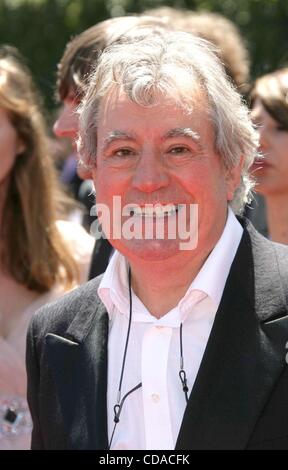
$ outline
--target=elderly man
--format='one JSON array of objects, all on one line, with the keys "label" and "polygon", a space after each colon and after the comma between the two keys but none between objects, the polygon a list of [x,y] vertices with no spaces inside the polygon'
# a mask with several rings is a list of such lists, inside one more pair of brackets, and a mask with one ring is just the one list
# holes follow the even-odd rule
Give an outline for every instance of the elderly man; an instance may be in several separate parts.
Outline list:
[{"label": "elderly man", "polygon": [[82,157],[92,169],[101,226],[116,250],[104,275],[93,280],[55,303],[43,308],[35,315],[28,334],[28,397],[34,424],[32,449],[249,449],[288,448],[288,379],[286,358],[288,334],[287,298],[288,286],[288,252],[286,247],[274,244],[261,237],[250,224],[235,216],[250,197],[251,183],[247,173],[256,153],[257,141],[247,110],[225,76],[222,67],[206,42],[184,33],[163,32],[119,42],[103,53],[82,105],[80,123]]}]

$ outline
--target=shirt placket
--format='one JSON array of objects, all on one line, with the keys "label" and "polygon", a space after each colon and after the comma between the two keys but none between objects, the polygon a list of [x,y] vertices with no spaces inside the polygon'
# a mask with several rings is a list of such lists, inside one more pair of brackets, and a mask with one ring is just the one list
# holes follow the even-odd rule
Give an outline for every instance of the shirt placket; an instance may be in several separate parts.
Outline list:
[{"label": "shirt placket", "polygon": [[167,377],[167,372],[169,351],[172,334],[172,327],[157,326],[153,325],[148,328],[143,336],[142,347],[142,359],[141,363],[142,373],[143,400],[145,429],[146,449],[162,450],[167,449],[167,450],[175,448],[174,447],[168,396]]}]

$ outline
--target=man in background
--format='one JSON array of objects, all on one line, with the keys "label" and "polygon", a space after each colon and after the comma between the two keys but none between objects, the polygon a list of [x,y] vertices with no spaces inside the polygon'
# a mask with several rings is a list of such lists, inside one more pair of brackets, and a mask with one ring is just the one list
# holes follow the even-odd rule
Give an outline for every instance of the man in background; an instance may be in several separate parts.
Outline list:
[{"label": "man in background", "polygon": [[175,30],[191,33],[209,41],[215,46],[215,50],[219,58],[223,64],[226,72],[239,92],[245,96],[249,90],[250,74],[250,64],[249,53],[244,39],[241,35],[237,27],[231,20],[220,14],[204,11],[194,11],[169,7],[158,7],[160,8],[149,9],[144,11],[143,15],[150,15],[159,18],[163,21],[167,21],[172,25]]}]

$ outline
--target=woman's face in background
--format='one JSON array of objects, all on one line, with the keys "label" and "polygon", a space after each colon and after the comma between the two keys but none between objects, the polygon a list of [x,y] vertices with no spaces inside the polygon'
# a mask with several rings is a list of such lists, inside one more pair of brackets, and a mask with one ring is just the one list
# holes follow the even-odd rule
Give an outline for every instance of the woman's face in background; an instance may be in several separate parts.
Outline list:
[{"label": "woman's face in background", "polygon": [[253,175],[257,180],[256,190],[265,196],[268,196],[273,194],[288,193],[288,130],[284,128],[281,124],[272,117],[266,109],[258,97],[253,103],[252,112],[252,118],[258,129],[260,140],[260,150],[264,157],[264,159],[253,164]]},{"label": "woman's face in background", "polygon": [[14,127],[11,122],[8,114],[4,109],[0,107],[0,187],[4,181],[8,179],[16,160],[18,154],[24,150],[24,146],[21,142]]}]

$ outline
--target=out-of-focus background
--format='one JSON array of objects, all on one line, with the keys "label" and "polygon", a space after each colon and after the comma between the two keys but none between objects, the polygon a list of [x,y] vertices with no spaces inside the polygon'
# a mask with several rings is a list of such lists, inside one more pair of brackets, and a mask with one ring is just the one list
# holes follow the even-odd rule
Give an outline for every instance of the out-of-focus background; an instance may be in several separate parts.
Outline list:
[{"label": "out-of-focus background", "polygon": [[65,45],[70,38],[101,20],[111,17],[142,12],[146,9],[163,6],[171,6],[179,8],[188,8],[196,11],[203,10],[220,13],[233,21],[239,28],[247,43],[251,58],[251,75],[252,79],[265,73],[280,67],[288,63],[288,0],[0,0],[0,43],[8,43],[16,46],[27,59],[27,64],[31,70],[34,78],[43,95],[46,109],[53,115],[56,104],[54,97],[56,66],[63,52]]}]

